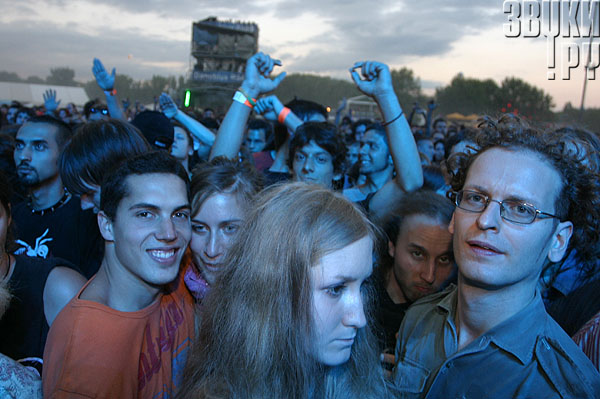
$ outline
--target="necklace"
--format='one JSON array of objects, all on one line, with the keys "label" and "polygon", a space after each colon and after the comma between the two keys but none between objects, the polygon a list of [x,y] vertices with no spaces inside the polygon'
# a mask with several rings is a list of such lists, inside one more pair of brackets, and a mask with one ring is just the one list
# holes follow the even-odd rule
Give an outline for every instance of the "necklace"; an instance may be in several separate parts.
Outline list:
[{"label": "necklace", "polygon": [[[62,197],[57,203],[50,207],[43,209],[39,210],[31,209],[32,214],[34,214],[42,216],[46,213],[48,212],[52,212],[57,209],[59,208],[67,202],[69,201],[72,195],[65,188],[64,193]],[[30,199],[28,203],[30,207],[32,206],[31,199]]]}]

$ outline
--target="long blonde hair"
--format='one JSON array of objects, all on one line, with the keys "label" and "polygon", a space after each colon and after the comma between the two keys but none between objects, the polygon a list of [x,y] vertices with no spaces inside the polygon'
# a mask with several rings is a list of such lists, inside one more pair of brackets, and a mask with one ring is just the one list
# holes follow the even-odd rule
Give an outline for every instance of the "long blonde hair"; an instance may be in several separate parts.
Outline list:
[{"label": "long blonde hair", "polygon": [[[359,209],[340,195],[326,189],[302,183],[293,183],[266,189],[256,203],[230,252],[216,284],[202,304],[201,325],[198,339],[190,353],[180,397],[227,398],[383,397],[386,392],[377,349],[369,326],[359,330],[350,359],[345,365],[331,368],[318,364],[311,354],[313,332],[311,306],[310,269],[324,255],[343,248],[364,237],[375,238],[374,228]],[[365,298],[366,308],[370,298]],[[368,318],[370,309],[365,309]]]}]

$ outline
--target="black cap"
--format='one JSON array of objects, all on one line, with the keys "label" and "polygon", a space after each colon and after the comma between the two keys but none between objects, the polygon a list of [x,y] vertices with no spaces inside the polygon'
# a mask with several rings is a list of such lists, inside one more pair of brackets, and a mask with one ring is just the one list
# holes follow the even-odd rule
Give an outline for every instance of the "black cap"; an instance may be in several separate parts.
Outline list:
[{"label": "black cap", "polygon": [[135,117],[131,123],[141,131],[143,135],[152,146],[158,149],[169,150],[173,142],[174,130],[173,126],[168,118],[163,113],[156,111],[151,111],[147,110],[140,113]]}]

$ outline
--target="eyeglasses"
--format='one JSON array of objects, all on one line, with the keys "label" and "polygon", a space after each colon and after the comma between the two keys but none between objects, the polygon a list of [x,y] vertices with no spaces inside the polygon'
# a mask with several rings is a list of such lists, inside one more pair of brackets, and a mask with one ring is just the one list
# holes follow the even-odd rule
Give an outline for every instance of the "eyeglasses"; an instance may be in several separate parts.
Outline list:
[{"label": "eyeglasses", "polygon": [[106,108],[94,108],[94,107],[90,109],[90,112],[93,113],[101,112],[104,115],[108,115],[108,109]]},{"label": "eyeglasses", "polygon": [[457,207],[463,210],[476,213],[482,213],[487,207],[491,201],[496,202],[500,205],[500,216],[505,220],[519,224],[531,224],[538,218],[559,218],[556,216],[539,210],[533,205],[517,200],[508,200],[500,201],[492,199],[488,196],[477,191],[465,190],[451,193],[454,198],[455,203]]}]

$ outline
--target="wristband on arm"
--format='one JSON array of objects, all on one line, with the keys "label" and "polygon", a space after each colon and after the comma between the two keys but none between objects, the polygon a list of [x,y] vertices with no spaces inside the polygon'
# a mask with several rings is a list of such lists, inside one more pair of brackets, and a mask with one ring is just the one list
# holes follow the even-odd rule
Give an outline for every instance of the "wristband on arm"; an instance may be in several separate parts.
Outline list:
[{"label": "wristband on arm", "polygon": [[290,108],[284,107],[281,111],[278,116],[278,121],[282,124],[284,124],[286,118],[291,111]]},{"label": "wristband on arm", "polygon": [[116,96],[117,92],[116,88],[113,88],[113,89],[105,91],[104,90],[105,95],[110,96]]},{"label": "wristband on arm", "polygon": [[248,95],[242,88],[243,87],[239,87],[238,90],[241,94],[243,94],[246,99],[250,104],[252,108],[255,106],[256,106],[256,99],[253,98]]},{"label": "wristband on arm", "polygon": [[233,100],[245,105],[252,109],[254,106],[250,100],[253,100],[256,105],[256,101],[252,99],[248,99],[241,91],[236,91],[235,96],[234,94]]}]

